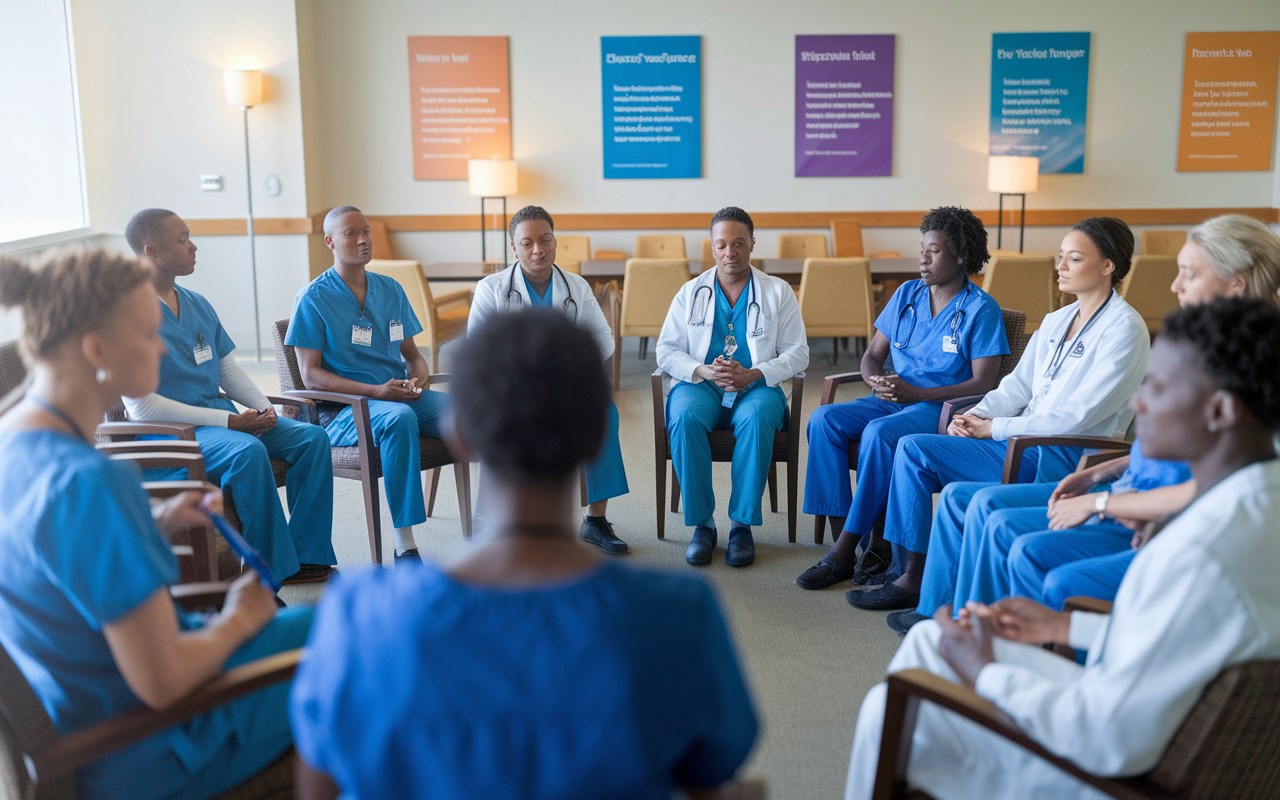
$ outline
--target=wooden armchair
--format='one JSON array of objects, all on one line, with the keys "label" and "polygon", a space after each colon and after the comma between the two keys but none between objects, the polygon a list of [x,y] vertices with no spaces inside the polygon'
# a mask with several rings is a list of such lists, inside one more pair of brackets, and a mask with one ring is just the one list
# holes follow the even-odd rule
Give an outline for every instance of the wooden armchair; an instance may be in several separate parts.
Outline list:
[{"label": "wooden armchair", "polygon": [[[378,482],[383,475],[379,449],[374,442],[369,413],[369,398],[354,395],[306,390],[294,348],[285,344],[289,320],[276,320],[272,327],[278,373],[282,390],[287,397],[307,399],[313,403],[305,409],[308,421],[319,424],[319,408],[314,403],[334,404],[327,408],[347,406],[352,409],[357,437],[356,447],[332,447],[333,475],[337,477],[361,481],[362,486],[371,554],[373,564],[382,564],[380,493]],[[456,461],[441,438],[420,437],[421,461],[427,517],[432,515],[441,467],[454,464],[462,532],[465,537],[470,537],[472,528],[469,465],[465,462]],[[430,376],[430,384],[446,383],[450,377],[445,373]]]},{"label": "wooden armchair", "polygon": [[[768,477],[768,485],[771,512],[777,513],[777,463],[787,464],[788,535],[791,543],[796,542],[796,528],[799,504],[798,481],[798,454],[800,435],[798,430],[801,414],[805,374],[802,370],[791,379],[792,395],[783,429],[775,433],[773,454]],[[662,383],[663,371],[659,368],[651,376],[655,437],[657,538],[665,538],[665,522],[666,462],[671,460],[670,442],[666,427],[664,394]],[[713,462],[731,462],[736,440],[731,430],[714,430],[708,433]],[[671,470],[671,513],[679,512],[680,494],[678,479],[672,463]]]},{"label": "wooden armchair", "polygon": [[[933,702],[976,723],[1045,760],[1084,783],[1119,800],[1208,800],[1212,798],[1276,797],[1276,765],[1280,763],[1280,661],[1259,661],[1227,667],[1210,683],[1181,726],[1156,767],[1140,777],[1118,778],[1096,776],[1053,754],[1026,735],[999,708],[970,689],[923,670],[909,670],[889,675],[884,727],[873,795],[874,800],[904,800],[910,796],[906,773],[920,701]],[[1067,599],[1065,609],[1109,613],[1112,604],[1090,598],[1075,597]]]},{"label": "wooden armchair", "polygon": [[[0,786],[8,790],[4,796],[44,798],[74,798],[76,769],[186,720],[268,686],[292,678],[301,659],[302,650],[285,651],[225,671],[163,711],[140,707],[66,735],[60,734],[40,700],[9,654],[0,646]],[[291,752],[233,791],[240,798],[291,797]],[[171,593],[178,604],[195,611],[220,606],[228,584],[207,583],[172,586]]]}]

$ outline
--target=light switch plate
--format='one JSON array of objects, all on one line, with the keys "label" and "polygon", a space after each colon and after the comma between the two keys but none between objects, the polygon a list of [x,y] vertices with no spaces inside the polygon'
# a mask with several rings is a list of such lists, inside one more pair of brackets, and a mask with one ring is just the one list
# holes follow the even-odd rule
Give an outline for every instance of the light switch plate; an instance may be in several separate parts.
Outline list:
[{"label": "light switch plate", "polygon": [[222,188],[222,177],[219,175],[201,175],[201,187],[203,191],[220,191]]}]

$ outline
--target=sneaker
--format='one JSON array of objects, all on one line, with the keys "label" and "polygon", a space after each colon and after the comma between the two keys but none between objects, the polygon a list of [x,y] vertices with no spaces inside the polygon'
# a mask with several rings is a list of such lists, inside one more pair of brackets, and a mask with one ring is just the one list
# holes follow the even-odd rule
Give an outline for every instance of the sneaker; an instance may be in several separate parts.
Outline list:
[{"label": "sneaker", "polygon": [[601,517],[597,518],[584,518],[579,533],[580,541],[593,545],[610,554],[620,554],[628,552],[628,545],[614,534],[613,526],[606,518]]}]

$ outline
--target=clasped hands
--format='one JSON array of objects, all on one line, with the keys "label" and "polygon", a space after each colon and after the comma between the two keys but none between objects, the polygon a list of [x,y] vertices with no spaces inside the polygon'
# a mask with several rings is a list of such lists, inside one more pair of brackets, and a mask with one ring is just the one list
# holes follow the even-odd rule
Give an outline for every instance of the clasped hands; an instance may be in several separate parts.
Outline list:
[{"label": "clasped hands", "polygon": [[393,379],[376,387],[374,398],[386,401],[411,402],[419,398],[423,390],[424,383],[417,377],[410,377],[406,379]]},{"label": "clasped hands", "polygon": [[982,439],[992,439],[991,431],[992,421],[969,414],[958,414],[953,416],[952,420],[949,424],[947,430],[948,435],[965,438]]},{"label": "clasped hands", "polygon": [[276,426],[278,418],[274,407],[270,406],[264,409],[249,409],[239,414],[233,414],[229,416],[227,426],[231,430],[248,433],[255,435],[260,435],[271,430]]},{"label": "clasped hands", "polygon": [[[1054,530],[1065,530],[1082,525],[1098,513],[1096,505],[1097,495],[1091,491],[1097,485],[1092,475],[1084,471],[1076,471],[1063,478],[1055,488],[1049,500],[1048,509],[1049,529]],[[1162,527],[1161,523],[1121,517],[1112,517],[1120,524],[1136,532],[1131,541],[1131,549],[1138,549]]]},{"label": "clasped hands", "polygon": [[953,608],[949,604],[938,609],[933,618],[942,629],[937,651],[968,686],[973,687],[983,667],[995,662],[994,642],[997,637],[1028,644],[1069,644],[1070,613],[1055,611],[1028,598],[1009,597],[989,605],[970,601],[960,612],[958,619],[953,619]]},{"label": "clasped hands", "polygon": [[756,381],[763,378],[763,373],[757,369],[746,369],[739,362],[719,356],[710,364],[701,365],[695,369],[695,374],[705,380],[710,381],[723,390],[728,391],[740,392],[744,390]]},{"label": "clasped hands", "polygon": [[889,402],[908,405],[923,401],[925,399],[920,389],[908,383],[898,375],[864,375],[864,381],[873,389],[873,395],[877,398]]}]

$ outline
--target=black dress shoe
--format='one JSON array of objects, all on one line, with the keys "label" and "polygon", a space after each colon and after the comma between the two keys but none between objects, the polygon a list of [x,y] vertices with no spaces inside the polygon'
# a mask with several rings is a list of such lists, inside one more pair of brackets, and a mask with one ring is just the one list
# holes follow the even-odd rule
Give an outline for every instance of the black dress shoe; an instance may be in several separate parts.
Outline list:
[{"label": "black dress shoe", "polygon": [[717,531],[713,528],[698,525],[695,529],[691,543],[686,552],[686,563],[699,566],[709,564],[717,542]]},{"label": "black dress shoe", "polygon": [[327,581],[332,575],[337,573],[337,568],[329,565],[307,564],[300,564],[300,569],[295,573],[282,581],[282,584],[295,584]]},{"label": "black dress shoe", "polygon": [[802,588],[810,590],[824,589],[850,579],[856,568],[851,566],[843,568],[833,564],[824,558],[797,578],[795,583]]},{"label": "black dress shoe", "polygon": [[628,545],[614,534],[613,525],[601,516],[600,518],[584,518],[580,528],[579,537],[583,542],[596,546],[610,554],[619,554],[628,552]]},{"label": "black dress shoe", "polygon": [[726,552],[725,562],[728,566],[737,567],[749,566],[754,560],[755,551],[751,528],[744,526],[735,526],[730,532]]},{"label": "black dress shoe", "polygon": [[395,552],[394,556],[394,560],[397,566],[404,564],[421,564],[422,562],[418,549],[415,547],[402,552]]},{"label": "black dress shoe", "polygon": [[894,584],[890,583],[873,590],[863,591],[851,590],[846,595],[846,600],[851,606],[867,610],[875,610],[880,611],[909,609],[917,607],[920,600],[920,592],[910,592]]},{"label": "black dress shoe", "polygon": [[[885,575],[892,563],[892,549],[890,543],[880,538],[873,538],[868,548],[861,555],[851,578],[854,585],[881,585],[890,581],[880,580],[875,580],[876,577]],[[890,580],[895,580],[899,576],[895,574]]]},{"label": "black dress shoe", "polygon": [[886,621],[889,627],[897,633],[900,637],[904,637],[907,633],[915,624],[930,619],[913,609],[902,610],[891,613],[887,616]]}]

